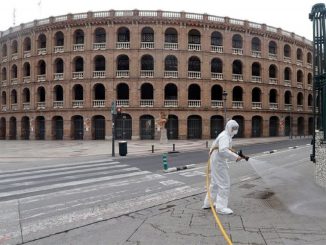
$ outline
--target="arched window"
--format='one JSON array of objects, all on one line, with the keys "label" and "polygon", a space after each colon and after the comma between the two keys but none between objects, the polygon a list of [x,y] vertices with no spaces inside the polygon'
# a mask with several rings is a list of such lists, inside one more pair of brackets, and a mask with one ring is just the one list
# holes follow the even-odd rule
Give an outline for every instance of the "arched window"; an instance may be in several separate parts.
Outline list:
[{"label": "arched window", "polygon": [[64,73],[64,63],[62,59],[61,58],[57,58],[54,63],[55,69],[54,68],[55,72],[56,73]]},{"label": "arched window", "polygon": [[178,43],[178,33],[176,29],[174,28],[167,28],[165,32],[165,43]]},{"label": "arched window", "polygon": [[30,52],[31,50],[31,39],[28,37],[27,36],[24,40],[23,45],[23,51],[26,52]]},{"label": "arched window", "polygon": [[289,58],[291,58],[291,47],[287,44],[285,45],[284,46],[284,57]]},{"label": "arched window", "polygon": [[154,60],[152,56],[150,55],[144,55],[143,57],[142,55],[141,62],[141,70],[154,70]]},{"label": "arched window", "polygon": [[11,72],[11,77],[14,79],[16,79],[18,75],[17,65],[13,64],[15,65],[12,65]]},{"label": "arched window", "polygon": [[302,70],[298,70],[297,73],[297,83],[303,83],[303,74]]},{"label": "arched window", "polygon": [[236,60],[233,62],[232,69],[232,74],[242,74],[242,62],[240,60]]},{"label": "arched window", "polygon": [[193,29],[189,31],[188,36],[188,44],[201,44],[201,35],[199,31],[195,29]]},{"label": "arched window", "polygon": [[256,76],[260,77],[261,75],[261,66],[258,62],[254,62],[252,65],[252,76]]},{"label": "arched window", "polygon": [[252,92],[252,102],[261,102],[261,92],[260,88],[257,88],[257,87],[253,89]]},{"label": "arched window", "polygon": [[269,44],[269,54],[276,55],[277,55],[277,45],[275,41],[270,41]]},{"label": "arched window", "polygon": [[252,51],[261,51],[261,42],[259,38],[258,37],[254,37],[251,42],[251,45]]},{"label": "arched window", "polygon": [[292,104],[292,95],[290,91],[286,91],[284,97],[284,104],[288,105],[291,104]]},{"label": "arched window", "polygon": [[271,66],[270,64],[269,71],[269,78],[277,78],[277,68],[273,63]]},{"label": "arched window", "polygon": [[98,29],[97,27],[94,33],[94,43],[105,43],[106,41],[106,32],[104,28],[100,27]]},{"label": "arched window", "polygon": [[45,34],[40,34],[38,37],[38,49],[45,49],[46,47],[46,38]]},{"label": "arched window", "polygon": [[177,58],[173,55],[168,55],[165,59],[165,66],[164,70],[167,71],[178,71],[178,62]]},{"label": "arched window", "polygon": [[40,60],[38,63],[38,73],[36,74],[41,75],[45,75],[46,73],[46,64],[44,60]]},{"label": "arched window", "polygon": [[232,95],[232,100],[235,101],[243,101],[243,89],[239,86],[237,86],[233,88]]},{"label": "arched window", "polygon": [[95,55],[94,62],[94,71],[105,71],[106,69],[106,62],[105,57],[101,55],[97,55],[96,57]]},{"label": "arched window", "polygon": [[13,40],[11,47],[12,56],[14,54],[16,54],[18,53],[18,44],[17,40]]},{"label": "arched window", "polygon": [[54,37],[55,41],[55,46],[64,46],[64,36],[63,32],[59,31],[57,32],[56,32]]},{"label": "arched window", "polygon": [[193,56],[189,58],[188,63],[188,71],[193,71],[200,72],[201,70],[201,63],[199,58],[195,56]]},{"label": "arched window", "polygon": [[74,44],[84,44],[84,34],[83,30],[79,29],[74,32],[74,38],[73,36],[74,40]]},{"label": "arched window", "polygon": [[2,46],[2,57],[7,57],[7,46],[8,45],[4,44]]},{"label": "arched window", "polygon": [[211,62],[211,72],[214,73],[223,73],[223,65],[221,59],[217,58],[213,58]]},{"label": "arched window", "polygon": [[286,67],[284,71],[284,80],[289,81],[291,81],[291,71],[289,67]]},{"label": "arched window", "polygon": [[141,32],[141,42],[154,42],[154,30],[150,27],[144,27]]},{"label": "arched window", "polygon": [[130,42],[130,32],[128,28],[124,27],[120,27],[117,32],[117,42]]},{"label": "arched window", "polygon": [[303,94],[300,92],[297,94],[297,105],[303,106],[304,102]]},{"label": "arched window", "polygon": [[119,55],[117,58],[117,70],[120,71],[122,70],[129,71],[129,57],[126,55]]},{"label": "arched window", "polygon": [[303,54],[302,49],[298,48],[297,51],[297,55],[296,53],[297,59],[297,60],[302,62],[303,60]]},{"label": "arched window", "polygon": [[82,57],[78,56],[79,57],[75,57],[74,62],[74,68],[75,72],[83,72],[84,70],[84,61]]},{"label": "arched window", "polygon": [[232,48],[241,49],[243,48],[243,40],[241,36],[242,35],[236,34],[234,36],[233,34],[232,41]]},{"label": "arched window", "polygon": [[211,45],[214,46],[223,46],[223,37],[221,33],[217,31],[214,31],[211,36]]},{"label": "arched window", "polygon": [[269,93],[269,103],[277,103],[277,90],[275,89],[271,89]]},{"label": "arched window", "polygon": [[23,66],[23,76],[26,77],[30,77],[31,73],[29,72],[31,72],[30,68],[30,64],[27,62],[25,62]]}]

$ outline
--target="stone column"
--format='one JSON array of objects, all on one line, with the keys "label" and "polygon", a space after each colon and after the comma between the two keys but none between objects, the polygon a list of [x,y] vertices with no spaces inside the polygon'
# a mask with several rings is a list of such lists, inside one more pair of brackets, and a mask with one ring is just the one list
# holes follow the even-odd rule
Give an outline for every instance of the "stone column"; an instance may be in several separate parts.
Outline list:
[{"label": "stone column", "polygon": [[317,184],[324,188],[326,188],[326,157],[325,159],[326,153],[326,144],[324,140],[322,139],[324,138],[323,131],[320,131],[316,130],[315,147],[316,145],[316,153],[315,160],[316,158],[315,169],[315,179]]}]

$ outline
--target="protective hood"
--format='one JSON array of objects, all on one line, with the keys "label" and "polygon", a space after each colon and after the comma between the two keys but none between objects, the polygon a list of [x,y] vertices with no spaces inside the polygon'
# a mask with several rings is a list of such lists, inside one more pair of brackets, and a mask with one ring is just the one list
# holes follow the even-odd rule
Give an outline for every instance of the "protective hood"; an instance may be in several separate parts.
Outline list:
[{"label": "protective hood", "polygon": [[225,127],[225,131],[228,132],[226,133],[232,137],[238,133],[239,124],[234,120],[229,120],[226,125]]}]

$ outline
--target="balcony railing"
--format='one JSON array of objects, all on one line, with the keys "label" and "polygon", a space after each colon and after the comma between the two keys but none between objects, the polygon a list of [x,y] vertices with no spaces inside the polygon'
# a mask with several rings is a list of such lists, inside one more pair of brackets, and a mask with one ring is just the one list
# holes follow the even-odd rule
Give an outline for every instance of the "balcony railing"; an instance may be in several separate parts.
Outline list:
[{"label": "balcony railing", "polygon": [[308,90],[312,90],[312,84],[308,84]]},{"label": "balcony railing", "polygon": [[93,50],[105,50],[106,48],[106,43],[93,43]]},{"label": "balcony railing", "polygon": [[223,80],[223,73],[211,73],[211,77],[212,79]]},{"label": "balcony railing", "polygon": [[262,81],[262,80],[261,76],[252,76],[252,80],[251,78],[252,82],[258,83],[261,83]]},{"label": "balcony railing", "polygon": [[164,45],[164,49],[174,50],[178,50],[178,43],[169,43],[165,42]]},{"label": "balcony railing", "polygon": [[269,103],[269,109],[273,110],[277,110],[278,108],[278,103]]},{"label": "balcony railing", "polygon": [[54,49],[54,53],[60,53],[64,52],[64,46],[55,46]]},{"label": "balcony railing", "polygon": [[284,80],[284,85],[287,86],[291,86],[291,80]]},{"label": "balcony railing", "polygon": [[1,81],[1,84],[2,86],[6,86],[7,85],[7,81],[6,80],[2,80],[4,81]]},{"label": "balcony railing", "polygon": [[243,55],[243,49],[241,48],[232,48],[232,54],[239,55]]},{"label": "balcony railing", "polygon": [[7,106],[6,105],[2,105],[1,109],[2,107],[2,111],[7,111]]},{"label": "balcony railing", "polygon": [[188,50],[191,51],[200,51],[201,49],[201,44],[188,44]]},{"label": "balcony railing", "polygon": [[154,49],[154,42],[141,42],[141,44],[140,48],[143,49]]},{"label": "balcony railing", "polygon": [[262,102],[252,102],[252,109],[262,109]]},{"label": "balcony railing", "polygon": [[64,76],[64,74],[62,73],[54,73],[54,80],[63,80]]},{"label": "balcony railing", "polygon": [[251,51],[251,56],[254,57],[260,58],[261,56],[261,51]]},{"label": "balcony railing", "polygon": [[285,104],[284,107],[285,110],[292,110],[292,104]]},{"label": "balcony railing", "polygon": [[154,100],[150,99],[141,99],[140,102],[140,107],[153,107],[154,105]]},{"label": "balcony railing", "polygon": [[195,71],[188,71],[188,78],[193,78],[200,79],[201,77],[201,72]]},{"label": "balcony railing", "polygon": [[23,77],[23,83],[30,83],[31,81],[31,77],[29,76],[25,76],[27,77]]},{"label": "balcony railing", "polygon": [[73,75],[72,73],[73,77],[71,78],[76,79],[83,79],[84,77],[84,72],[73,72]]},{"label": "balcony railing", "polygon": [[214,108],[223,108],[224,104],[223,100],[211,100],[211,107]]},{"label": "balcony railing", "polygon": [[16,104],[11,104],[11,110],[16,111],[18,110],[18,104],[14,103]]},{"label": "balcony railing", "polygon": [[93,100],[93,107],[100,108],[101,107],[105,107],[105,100]]},{"label": "balcony railing", "polygon": [[232,74],[232,81],[243,81],[243,75],[241,74]]},{"label": "balcony railing", "polygon": [[291,63],[291,57],[286,57],[286,55],[283,59],[285,63],[286,62]]},{"label": "balcony railing", "polygon": [[313,110],[313,106],[308,106],[308,110],[311,111]]},{"label": "balcony railing", "polygon": [[116,77],[119,78],[128,78],[129,76],[129,70],[119,70],[117,71],[116,72]]},{"label": "balcony railing", "polygon": [[45,102],[37,102],[37,109],[45,109]]},{"label": "balcony railing", "polygon": [[46,55],[47,53],[47,52],[46,48],[39,48],[38,51],[38,55]]},{"label": "balcony railing", "polygon": [[269,84],[277,84],[278,83],[277,78],[269,78]]},{"label": "balcony railing", "polygon": [[301,60],[297,60],[296,63],[298,66],[302,66],[303,65],[303,61]]},{"label": "balcony railing", "polygon": [[178,76],[178,71],[164,71],[164,77],[167,78],[177,78]]},{"label": "balcony railing", "polygon": [[30,102],[24,102],[23,105],[23,110],[30,110]]},{"label": "balcony railing", "polygon": [[154,70],[141,70],[140,73],[140,77],[145,78],[153,78],[154,76]]},{"label": "balcony railing", "polygon": [[17,78],[13,78],[12,80],[11,78],[11,84],[13,85],[18,84],[18,79]]},{"label": "balcony railing", "polygon": [[73,44],[73,51],[84,51],[84,44]]},{"label": "balcony railing", "polygon": [[219,53],[223,53],[223,48],[224,50],[223,46],[219,46],[211,45],[211,51],[214,52]]},{"label": "balcony railing", "polygon": [[116,100],[116,106],[119,107],[129,107],[129,100]]},{"label": "balcony railing", "polygon": [[130,49],[130,42],[117,42],[116,44],[116,48],[119,49]]},{"label": "balcony railing", "polygon": [[268,58],[273,60],[277,60],[277,54],[269,53],[268,56]]},{"label": "balcony railing", "polygon": [[18,53],[14,53],[11,55],[11,59],[14,60],[18,59]]},{"label": "balcony railing", "polygon": [[178,107],[178,100],[164,100],[164,107]]},{"label": "balcony railing", "polygon": [[93,71],[93,78],[105,78],[106,76],[106,72],[104,71]]},{"label": "balcony railing", "polygon": [[84,100],[73,100],[72,103],[72,107],[75,108],[83,108],[84,104]]},{"label": "balcony railing", "polygon": [[297,105],[297,111],[303,111],[303,105]]},{"label": "balcony railing", "polygon": [[64,106],[64,101],[53,101],[53,108],[63,108]]},{"label": "balcony railing", "polygon": [[28,58],[31,57],[31,52],[29,49],[28,51],[24,51],[24,55],[23,56],[24,58]]},{"label": "balcony railing", "polygon": [[244,105],[244,102],[242,101],[233,101],[232,104],[232,108],[237,109],[242,109]]},{"label": "balcony railing", "polygon": [[46,81],[46,75],[37,75],[37,81],[39,82]]},{"label": "balcony railing", "polygon": [[188,107],[197,107],[195,108],[201,107],[201,100],[188,100]]},{"label": "balcony railing", "polygon": [[297,86],[299,88],[303,88],[303,83],[299,83],[298,81]]},{"label": "balcony railing", "polygon": [[2,57],[2,61],[3,63],[8,61],[8,60],[7,56],[3,56],[5,57]]}]

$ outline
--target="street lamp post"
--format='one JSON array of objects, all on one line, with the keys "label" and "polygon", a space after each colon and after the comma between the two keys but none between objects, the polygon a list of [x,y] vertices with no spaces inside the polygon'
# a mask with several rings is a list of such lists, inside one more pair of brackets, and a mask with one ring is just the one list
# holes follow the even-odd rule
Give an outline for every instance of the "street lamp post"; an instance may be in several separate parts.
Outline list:
[{"label": "street lamp post", "polygon": [[226,101],[227,95],[228,95],[226,91],[222,91],[224,92],[222,93],[224,104],[223,102],[224,108],[224,115],[225,125],[227,123],[226,108]]},{"label": "street lamp post", "polygon": [[292,139],[292,110],[293,108],[292,95],[290,97],[290,102],[291,104],[289,110],[290,108],[290,139]]}]

